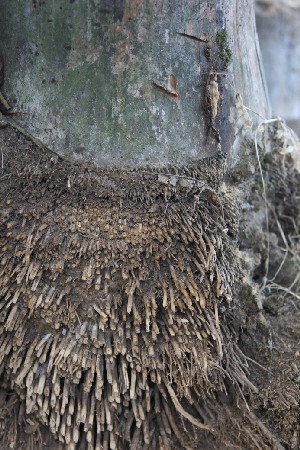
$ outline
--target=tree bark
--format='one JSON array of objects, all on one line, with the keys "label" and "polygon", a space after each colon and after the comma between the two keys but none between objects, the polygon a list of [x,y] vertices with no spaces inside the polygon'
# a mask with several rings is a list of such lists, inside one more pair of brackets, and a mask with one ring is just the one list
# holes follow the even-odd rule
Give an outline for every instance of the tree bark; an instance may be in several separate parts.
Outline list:
[{"label": "tree bark", "polygon": [[[7,0],[3,2],[0,23],[2,34],[1,50],[5,63],[5,77],[4,92],[16,112],[16,117],[20,123],[53,150],[61,154],[110,166],[140,166],[171,163],[178,164],[216,154],[218,141],[211,129],[211,106],[207,100],[207,86],[211,74],[217,72],[217,81],[220,94],[216,123],[222,138],[222,149],[226,154],[232,146],[234,134],[234,119],[232,113],[236,93],[242,94],[245,104],[264,117],[270,116],[266,90],[263,80],[255,26],[253,1],[190,1],[186,4],[179,1],[74,1],[60,0],[55,3],[23,0],[17,5]],[[169,87],[173,78],[177,88]]]}]

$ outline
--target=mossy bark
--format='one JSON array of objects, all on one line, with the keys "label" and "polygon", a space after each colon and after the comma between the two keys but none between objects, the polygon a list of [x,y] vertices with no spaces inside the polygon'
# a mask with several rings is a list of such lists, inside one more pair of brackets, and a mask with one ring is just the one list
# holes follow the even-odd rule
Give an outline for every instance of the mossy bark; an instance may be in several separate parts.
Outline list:
[{"label": "mossy bark", "polygon": [[[231,148],[234,132],[234,106],[236,93],[242,93],[246,105],[264,116],[268,116],[268,104],[261,74],[254,19],[253,2],[248,0],[238,2],[224,1],[150,1],[59,0],[53,2],[22,0],[17,3],[5,0],[1,4],[0,24],[1,32],[0,51],[3,55],[5,67],[4,93],[16,112],[15,119],[53,150],[60,154],[111,166],[162,165],[170,162],[176,164],[197,160],[216,154],[219,143],[211,129],[211,114],[207,96],[207,83],[211,72],[223,72],[218,77],[220,96],[216,121],[222,140],[222,149],[225,153]],[[168,80],[172,74],[176,80],[176,95],[168,94]]]}]

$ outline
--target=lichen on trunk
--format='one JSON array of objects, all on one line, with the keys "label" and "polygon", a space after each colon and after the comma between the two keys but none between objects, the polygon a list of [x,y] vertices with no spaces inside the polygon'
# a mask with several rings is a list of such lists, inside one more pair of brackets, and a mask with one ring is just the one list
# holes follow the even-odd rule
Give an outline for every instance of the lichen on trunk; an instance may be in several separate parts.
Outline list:
[{"label": "lichen on trunk", "polygon": [[[22,0],[17,4],[8,0],[3,0],[0,17],[1,38],[0,51],[6,66],[2,89],[19,123],[53,150],[62,155],[83,160],[91,160],[101,166],[148,166],[186,163],[199,160],[216,154],[218,141],[212,133],[209,106],[206,100],[207,84],[212,72],[223,72],[218,78],[220,98],[216,122],[222,141],[222,149],[225,153],[230,151],[234,133],[231,108],[236,91],[242,92],[248,106],[264,116],[268,115],[268,104],[259,66],[259,53],[256,43],[253,2],[249,0],[234,2],[230,0],[205,1],[191,0],[187,3],[182,1],[130,0],[114,2],[101,0],[41,2]],[[176,95],[168,95],[168,82],[172,76],[176,83]]]}]

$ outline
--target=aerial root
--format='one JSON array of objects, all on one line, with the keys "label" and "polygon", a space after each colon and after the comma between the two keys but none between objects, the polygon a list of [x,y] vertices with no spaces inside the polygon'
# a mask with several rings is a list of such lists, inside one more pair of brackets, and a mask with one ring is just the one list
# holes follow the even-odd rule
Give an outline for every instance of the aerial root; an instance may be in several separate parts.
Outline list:
[{"label": "aerial root", "polygon": [[162,401],[164,408],[166,414],[172,429],[175,435],[182,446],[186,450],[192,450],[192,446],[191,448],[188,444],[187,446],[186,440],[180,432],[177,426],[174,418],[172,415],[171,410],[166,400],[163,397]]},{"label": "aerial root", "polygon": [[258,427],[263,433],[264,435],[268,437],[271,442],[272,442],[276,449],[280,450],[284,450],[284,448],[280,443],[276,437],[272,434],[260,420],[256,415],[251,412],[249,413],[249,417],[252,423]]},{"label": "aerial root", "polygon": [[204,424],[198,420],[196,418],[186,411],[184,409],[181,405],[172,387],[171,386],[163,376],[162,379],[175,407],[179,414],[180,414],[187,419],[187,420],[198,428],[206,430],[211,432],[215,432],[214,431],[210,426]]}]

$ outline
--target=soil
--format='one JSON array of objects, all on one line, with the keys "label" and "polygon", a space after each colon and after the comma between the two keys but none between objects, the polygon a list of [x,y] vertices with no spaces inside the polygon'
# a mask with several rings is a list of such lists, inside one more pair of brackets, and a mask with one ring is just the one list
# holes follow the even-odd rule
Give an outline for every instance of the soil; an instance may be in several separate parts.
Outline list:
[{"label": "soil", "polygon": [[[33,217],[51,228],[54,236],[58,236],[57,225],[66,240],[75,231],[79,237],[78,249],[86,238],[93,240],[98,233],[94,210],[102,202],[100,218],[111,214],[111,221],[119,236],[118,249],[126,241],[128,232],[113,217],[122,210],[131,218],[130,241],[126,256],[133,268],[137,255],[141,209],[144,223],[150,225],[142,245],[150,247],[149,232],[153,224],[153,236],[164,236],[163,213],[169,208],[180,215],[184,207],[192,215],[198,207],[204,224],[207,211],[220,219],[225,204],[224,227],[230,231],[216,254],[217,268],[211,263],[208,273],[221,273],[220,277],[235,277],[235,283],[227,289],[218,287],[222,292],[216,293],[216,275],[212,276],[213,282],[207,281],[206,316],[210,324],[216,319],[214,298],[218,298],[218,311],[223,329],[212,338],[207,330],[206,338],[210,349],[195,346],[196,352],[208,355],[208,375],[205,381],[201,372],[185,373],[174,355],[174,379],[185,414],[191,415],[214,432],[199,430],[196,425],[182,418],[169,390],[159,391],[163,413],[154,411],[154,400],[151,396],[150,427],[150,443],[142,445],[134,430],[130,433],[131,448],[258,449],[276,449],[295,450],[300,448],[300,347],[299,262],[299,179],[288,158],[283,161],[278,149],[274,150],[274,157],[264,160],[264,172],[269,176],[267,188],[271,214],[267,231],[264,223],[262,195],[259,178],[247,182],[251,194],[247,200],[253,206],[237,224],[237,200],[242,204],[246,199],[235,199],[230,187],[222,193],[223,159],[209,160],[204,167],[182,168],[179,172],[172,168],[165,168],[164,173],[151,171],[147,174],[99,170],[91,166],[64,160],[35,143],[15,128],[3,124],[0,130],[0,148],[2,159],[0,180],[2,184],[1,205],[2,222],[8,231],[2,246],[2,264],[5,268],[3,245],[11,246],[16,258],[25,241],[22,257],[26,261]],[[64,303],[62,308],[57,307],[55,314],[46,307],[31,314],[23,341],[27,347],[36,336],[40,338],[46,334],[71,333],[84,341],[86,331],[78,332],[78,322],[89,324],[96,313],[91,309],[93,294],[86,295],[82,281],[89,283],[89,271],[93,271],[90,252],[85,257],[69,254],[62,263],[57,252],[62,247],[49,237],[47,250],[44,245],[42,257],[50,263],[42,274],[62,291],[68,283],[63,267],[78,290],[76,296],[65,291],[67,297],[76,307]],[[28,396],[28,377],[25,384],[17,381],[11,360],[2,358],[0,404],[0,449],[70,449],[53,436],[36,403],[37,398]],[[122,277],[107,264],[107,281],[112,292],[122,292],[117,309],[127,300],[130,271]],[[143,269],[140,293],[151,292],[151,284],[161,282],[153,276],[155,264],[150,257]],[[176,237],[175,251],[182,274],[190,261],[184,252],[180,262],[180,238]],[[160,255],[156,266],[170,285],[168,260]],[[174,436],[154,439],[151,424],[164,435],[168,422]],[[218,359],[229,375],[223,376],[209,365]],[[155,358],[160,359],[164,342],[158,340],[154,349]],[[25,289],[20,298],[23,306],[29,308],[29,295]],[[170,243],[162,239],[157,252],[169,251]],[[109,230],[100,236],[105,243],[115,240]],[[225,356],[221,363],[217,340],[221,340]],[[143,312],[143,305],[137,302],[134,320]],[[151,392],[155,392],[157,381],[155,377],[148,383]],[[6,320],[2,325],[4,338],[10,330]],[[150,220],[154,213],[160,218],[159,226]],[[107,202],[113,192],[118,205]],[[84,440],[76,448],[92,448]],[[187,311],[183,304],[180,318],[185,319]],[[188,239],[184,238],[186,248],[192,245]],[[101,187],[101,195],[97,194],[94,186]],[[8,270],[2,273],[2,287]],[[134,322],[136,329],[143,329],[144,321],[138,326]],[[29,399],[34,398],[32,408],[28,408]],[[208,239],[218,241],[213,232]],[[194,397],[192,403],[187,400],[191,392]],[[9,339],[15,339],[13,328]],[[68,369],[60,369],[65,377]],[[162,325],[158,319],[157,327],[161,330]],[[166,353],[174,353],[169,346]],[[158,311],[163,311],[158,300]],[[164,188],[158,188],[157,179]],[[76,258],[82,262],[75,266]],[[228,258],[224,263],[222,253]],[[226,275],[221,271],[226,265]],[[18,288],[16,283],[13,288],[15,293]],[[173,413],[166,418],[170,408]]]}]

